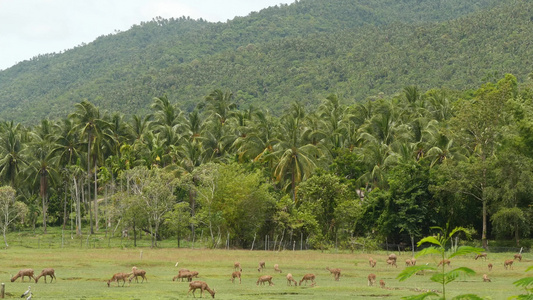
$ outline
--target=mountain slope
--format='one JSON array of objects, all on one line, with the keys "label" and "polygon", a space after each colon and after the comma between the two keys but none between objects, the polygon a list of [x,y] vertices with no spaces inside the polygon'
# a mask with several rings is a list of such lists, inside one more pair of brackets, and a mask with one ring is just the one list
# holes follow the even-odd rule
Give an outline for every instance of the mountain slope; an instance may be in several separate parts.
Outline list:
[{"label": "mountain slope", "polygon": [[[454,43],[485,43],[481,39],[492,38],[488,30],[495,27],[511,45],[516,38],[530,39],[520,31],[514,36],[507,35],[513,27],[528,29],[528,20],[523,13],[512,25],[508,23],[509,14],[515,14],[510,5],[493,9],[495,1],[423,0],[392,0],[370,1],[337,0],[329,1],[308,0],[272,8],[224,23],[213,23],[185,18],[166,20],[160,19],[134,26],[128,31],[101,37],[93,42],[59,54],[44,55],[22,63],[0,73],[0,118],[32,123],[46,116],[59,118],[76,103],[86,98],[105,109],[122,111],[129,114],[145,112],[153,96],[165,94],[189,110],[214,88],[229,89],[235,93],[237,101],[242,105],[260,105],[280,111],[287,102],[300,99],[313,103],[327,93],[336,92],[348,98],[363,98],[381,91],[389,93],[402,88],[404,84],[441,85],[449,79],[456,88],[468,87],[462,76],[485,75],[486,69],[517,73],[516,63],[510,62],[507,69],[487,67],[485,63],[499,59],[493,51],[485,61],[470,57],[462,51],[469,51],[468,47],[456,48]],[[420,79],[421,68],[434,73],[436,67],[443,69],[443,73],[430,76],[436,80]],[[513,49],[511,60],[528,55],[529,49]],[[530,5],[524,1],[516,1],[518,9],[530,9]],[[433,61],[435,57],[448,57],[444,65]],[[484,19],[485,27],[475,27],[480,19]],[[464,67],[472,64],[471,71],[464,71]]]}]

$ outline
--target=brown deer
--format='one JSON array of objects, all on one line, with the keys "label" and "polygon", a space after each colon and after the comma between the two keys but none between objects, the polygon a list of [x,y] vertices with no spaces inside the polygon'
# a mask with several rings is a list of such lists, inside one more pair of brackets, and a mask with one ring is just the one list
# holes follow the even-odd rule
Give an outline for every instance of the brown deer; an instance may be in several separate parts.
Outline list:
[{"label": "brown deer", "polygon": [[411,259],[406,259],[405,262],[406,266],[412,266],[412,262]]},{"label": "brown deer", "polygon": [[117,282],[117,286],[119,286],[119,280],[123,280],[123,287],[124,287],[126,280],[130,275],[132,273],[117,273],[113,275],[111,279],[107,281],[107,284],[109,288],[112,281],[113,282]]},{"label": "brown deer", "polygon": [[260,276],[256,284],[259,285],[259,284],[263,285],[266,283],[264,282],[269,282],[269,286],[271,286],[275,284],[272,281],[272,279],[273,277],[269,275],[262,275],[264,276]]},{"label": "brown deer", "polygon": [[298,282],[294,279],[291,273],[289,273],[286,275],[287,281],[287,285],[292,286],[292,282],[294,282],[295,286],[298,286]]},{"label": "brown deer", "polygon": [[446,259],[443,260],[442,260],[438,263],[437,267],[441,266],[442,265],[446,265],[450,266],[451,261]]},{"label": "brown deer", "polygon": [[280,269],[278,264],[275,264],[274,267],[274,271],[277,272],[282,273],[282,270]]},{"label": "brown deer", "polygon": [[209,288],[206,282],[202,281],[193,281],[189,283],[189,290],[187,294],[188,296],[191,291],[192,291],[193,297],[195,297],[195,291],[196,289],[200,289],[201,291],[201,297],[203,297],[203,291],[206,290],[211,294],[212,298],[215,298],[215,295],[216,291]]},{"label": "brown deer", "polygon": [[493,267],[492,263],[489,263],[488,266],[489,271],[491,271]]},{"label": "brown deer", "polygon": [[11,278],[11,282],[13,282],[20,277],[22,277],[21,280],[23,282],[25,276],[30,277],[30,281],[31,283],[31,278],[33,278],[35,282],[34,271],[33,269],[22,269],[24,270],[20,270],[16,275]]},{"label": "brown deer", "polygon": [[334,276],[335,280],[335,281],[339,281],[341,274],[341,269],[337,268],[330,269],[329,267],[326,267],[326,271],[327,270]]},{"label": "brown deer", "polygon": [[55,278],[57,283],[57,280],[55,276],[55,270],[52,268],[44,268],[41,273],[35,278],[35,283],[37,283],[40,278],[44,276],[45,283],[47,283],[46,280],[46,276],[50,276],[51,280],[50,282],[52,282]]},{"label": "brown deer", "polygon": [[514,259],[518,259],[520,262],[522,259],[522,255],[519,253],[514,255]]},{"label": "brown deer", "polygon": [[484,258],[486,261],[487,257],[487,253],[483,252],[483,253],[478,254],[475,256],[475,260],[477,260],[479,258]]},{"label": "brown deer", "polygon": [[371,257],[370,259],[369,257],[369,263],[370,267],[374,268],[377,262]]},{"label": "brown deer", "polygon": [[265,267],[265,263],[264,261],[260,261],[259,263],[258,272],[261,272]]},{"label": "brown deer", "polygon": [[138,284],[138,277],[142,277],[142,279],[141,283],[142,283],[146,280],[147,281],[146,275],[146,271],[139,269],[138,270],[136,266],[132,267],[132,272],[129,279],[129,282],[130,284],[134,277],[136,281]]},{"label": "brown deer", "polygon": [[504,263],[504,268],[507,269],[508,269],[508,266],[511,270],[512,269],[512,265],[514,261],[515,260],[506,260]]},{"label": "brown deer", "polygon": [[234,270],[236,270],[242,272],[242,268],[240,262],[235,262],[234,265]]},{"label": "brown deer", "polygon": [[385,283],[383,279],[382,279],[378,282],[380,283],[380,286],[383,290],[385,287]]},{"label": "brown deer", "polygon": [[411,260],[411,265],[414,266],[416,265],[416,260],[417,259],[413,258]]},{"label": "brown deer", "polygon": [[232,277],[231,280],[233,284],[236,277],[237,279],[238,277],[240,285],[241,283],[241,272],[239,271],[235,271],[232,273]]},{"label": "brown deer", "polygon": [[390,254],[388,257],[389,260],[392,260],[396,261],[397,260],[397,256],[394,254]]},{"label": "brown deer", "polygon": [[307,285],[307,281],[310,280],[311,280],[311,281],[314,286],[315,282],[315,276],[316,275],[308,273],[310,274],[308,274],[304,275],[302,279],[302,281],[301,279],[299,283],[300,287],[302,283],[304,280],[306,285]]},{"label": "brown deer", "polygon": [[491,282],[490,277],[489,279],[487,274],[483,274],[483,281],[486,282]]},{"label": "brown deer", "polygon": [[194,276],[193,272],[185,272],[187,271],[182,272],[180,271],[178,275],[174,277],[173,276],[173,281],[177,280],[175,279],[180,279],[180,281],[183,281],[183,279],[187,279],[188,282],[192,282],[192,279]]},{"label": "brown deer", "polygon": [[370,274],[369,274],[367,278],[368,278],[368,286],[373,286],[374,282],[375,284],[376,279],[376,275],[372,273]]},{"label": "brown deer", "polygon": [[387,262],[388,265],[395,266],[397,268],[396,260],[394,260],[388,259]]}]

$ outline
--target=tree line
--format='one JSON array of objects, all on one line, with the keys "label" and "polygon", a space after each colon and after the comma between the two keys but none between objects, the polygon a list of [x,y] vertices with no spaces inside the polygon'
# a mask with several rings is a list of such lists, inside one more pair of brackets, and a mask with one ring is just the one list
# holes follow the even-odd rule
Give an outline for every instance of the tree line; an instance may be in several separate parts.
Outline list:
[{"label": "tree line", "polygon": [[37,126],[25,126],[11,122],[0,122],[0,177],[3,184],[0,222],[5,231],[15,227],[46,231],[48,226],[72,226],[78,234],[104,231],[112,235],[127,229],[136,237],[148,233],[155,247],[160,239],[192,240],[201,232],[209,236],[209,246],[220,247],[228,238],[234,246],[248,247],[259,237],[268,235],[281,241],[298,240],[304,235],[313,247],[324,249],[336,244],[345,248],[372,242],[410,243],[429,233],[429,227],[445,224],[467,228],[487,246],[488,239],[512,239],[517,243],[531,237],[533,148],[533,84],[531,80],[519,86],[515,77],[508,74],[495,82],[483,84],[477,90],[459,91],[436,89],[421,91],[417,86],[409,86],[393,97],[376,97],[361,103],[343,105],[337,95],[331,94],[312,110],[295,101],[279,118],[264,109],[238,108],[230,91],[214,90],[191,111],[182,111],[165,96],[153,98],[149,114],[127,116],[119,112],[104,112],[87,99],[75,105],[73,112],[58,120],[43,119]]}]

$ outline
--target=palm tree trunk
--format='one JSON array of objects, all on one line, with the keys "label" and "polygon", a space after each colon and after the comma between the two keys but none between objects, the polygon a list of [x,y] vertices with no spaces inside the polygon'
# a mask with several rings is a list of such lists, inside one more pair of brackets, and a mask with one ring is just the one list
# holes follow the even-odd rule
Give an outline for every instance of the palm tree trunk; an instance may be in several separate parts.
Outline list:
[{"label": "palm tree trunk", "polygon": [[96,231],[100,230],[99,229],[98,222],[98,212],[97,193],[97,169],[96,160],[95,158],[94,171],[94,201],[95,219],[95,223]]},{"label": "palm tree trunk", "polygon": [[88,195],[87,197],[88,201],[89,210],[90,230],[90,234],[94,234],[93,222],[92,215],[92,211],[90,205],[91,194],[90,193],[90,181],[91,177],[90,170],[90,161],[91,147],[92,135],[90,132],[88,135],[88,149],[87,160],[88,158],[87,165],[87,176],[88,184],[87,182],[88,191],[87,189]]}]

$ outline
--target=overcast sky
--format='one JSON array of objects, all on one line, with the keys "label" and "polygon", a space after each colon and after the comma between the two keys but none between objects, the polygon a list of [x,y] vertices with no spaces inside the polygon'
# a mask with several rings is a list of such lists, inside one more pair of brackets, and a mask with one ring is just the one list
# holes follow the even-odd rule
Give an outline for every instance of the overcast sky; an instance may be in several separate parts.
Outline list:
[{"label": "overcast sky", "polygon": [[214,22],[220,21],[224,22],[237,16],[246,16],[251,12],[282,3],[291,3],[295,1],[273,0],[0,0],[0,70],[6,69],[17,63],[31,58],[39,54],[58,52],[72,48],[83,43],[89,43],[99,36],[112,33],[116,30],[125,31],[133,25],[138,24],[142,21],[149,21],[158,15],[165,18],[187,16],[196,19],[201,18]]}]

